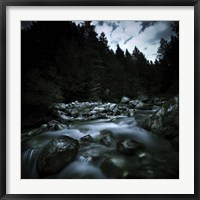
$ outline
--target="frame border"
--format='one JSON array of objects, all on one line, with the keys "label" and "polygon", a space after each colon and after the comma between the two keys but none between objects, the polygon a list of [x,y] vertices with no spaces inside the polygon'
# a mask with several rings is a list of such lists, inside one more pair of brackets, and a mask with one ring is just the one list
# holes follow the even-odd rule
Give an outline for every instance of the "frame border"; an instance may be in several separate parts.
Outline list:
[{"label": "frame border", "polygon": [[[123,0],[94,0],[60,0],[58,1],[52,0],[0,0],[0,59],[0,82],[0,197],[2,200],[11,199],[23,199],[34,200],[49,199],[53,200],[58,199],[79,200],[96,199],[100,200],[115,199],[128,199],[153,200],[156,198],[166,200],[175,199],[179,200],[186,199],[184,200],[200,199],[200,190],[199,183],[200,177],[199,168],[200,164],[199,151],[200,138],[198,132],[200,129],[200,119],[198,118],[200,110],[198,103],[200,98],[199,85],[200,87],[200,81],[198,81],[198,76],[200,76],[200,72],[198,68],[200,64],[200,60],[199,56],[200,50],[200,42],[199,38],[200,32],[200,0]],[[194,127],[195,131],[194,138],[194,174],[195,172],[194,181],[194,194],[147,194],[77,194],[69,195],[61,194],[29,194],[6,194],[6,7],[9,6],[194,6],[194,22],[195,26],[194,31],[194,39],[195,37],[194,46],[194,107],[195,105],[194,114]]]}]

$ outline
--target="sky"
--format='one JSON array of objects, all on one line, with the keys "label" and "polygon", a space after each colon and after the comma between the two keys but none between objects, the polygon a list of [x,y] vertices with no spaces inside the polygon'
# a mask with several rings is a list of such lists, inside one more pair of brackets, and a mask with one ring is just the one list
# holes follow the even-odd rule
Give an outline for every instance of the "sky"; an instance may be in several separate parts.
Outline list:
[{"label": "sky", "polygon": [[173,34],[171,30],[171,25],[172,21],[92,21],[92,25],[94,25],[95,29],[98,34],[99,37],[102,31],[103,32],[104,32],[107,38],[109,47],[115,51],[118,43],[120,47],[120,48],[125,51],[127,49],[131,54],[136,45],[139,49],[139,50],[143,52],[146,58],[149,60],[155,61],[157,54],[158,46],[159,48],[160,39],[163,38],[168,41],[170,40],[172,34]]},{"label": "sky", "polygon": [[[144,53],[145,57],[149,60],[155,61],[157,55],[157,51],[159,46],[160,39],[163,38],[168,41],[169,41],[172,34],[171,27],[172,21],[129,21],[123,20],[125,21],[92,21],[92,25],[95,25],[95,30],[99,37],[102,32],[104,32],[107,38],[109,47],[111,49],[116,50],[117,44],[119,44],[120,48],[125,51],[127,49],[131,54],[136,46]],[[22,29],[31,25],[31,21],[27,21],[22,23]],[[84,21],[73,21],[78,25]]]}]

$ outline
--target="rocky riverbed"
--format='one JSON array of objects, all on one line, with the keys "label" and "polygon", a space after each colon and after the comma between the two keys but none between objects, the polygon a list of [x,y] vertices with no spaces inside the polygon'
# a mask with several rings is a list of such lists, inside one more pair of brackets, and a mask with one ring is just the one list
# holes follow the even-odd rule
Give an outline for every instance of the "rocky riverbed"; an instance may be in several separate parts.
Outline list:
[{"label": "rocky riverbed", "polygon": [[109,178],[152,179],[175,178],[179,178],[179,115],[178,96],[168,100],[161,98],[146,98],[132,100],[127,97],[123,97],[120,103],[80,102],[76,101],[68,104],[62,103],[55,103],[49,107],[49,114],[52,119],[36,129],[26,130],[22,132],[22,143],[21,148],[22,154],[21,158],[22,166],[22,178],[69,178],[105,179]]}]

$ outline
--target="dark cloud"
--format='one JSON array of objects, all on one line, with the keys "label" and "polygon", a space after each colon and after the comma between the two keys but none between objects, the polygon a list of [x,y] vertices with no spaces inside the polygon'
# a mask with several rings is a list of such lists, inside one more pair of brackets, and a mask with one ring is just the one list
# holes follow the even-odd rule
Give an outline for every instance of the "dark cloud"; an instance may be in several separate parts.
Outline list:
[{"label": "dark cloud", "polygon": [[128,44],[126,43],[129,42],[133,37],[133,36],[129,38],[124,42],[124,44]]},{"label": "dark cloud", "polygon": [[104,22],[105,21],[98,21],[97,25],[102,26],[103,26]]},{"label": "dark cloud", "polygon": [[29,28],[32,24],[34,22],[30,21],[21,21],[21,29],[25,29]]},{"label": "dark cloud", "polygon": [[165,23],[167,25],[165,29],[161,31],[158,30],[155,34],[154,37],[147,41],[148,43],[154,45],[158,42],[159,42],[161,38],[165,39],[165,40],[169,41],[171,37],[172,34],[173,36],[173,33],[171,29],[171,23],[173,22],[162,22]]},{"label": "dark cloud", "polygon": [[115,23],[117,22],[107,22],[107,24],[113,28],[113,31],[117,29],[117,27],[118,27],[120,26]]},{"label": "dark cloud", "polygon": [[118,27],[120,26],[117,24],[117,21],[98,21],[97,25],[102,26],[104,25],[104,23],[107,25],[112,27],[113,31]]},{"label": "dark cloud", "polygon": [[154,21],[144,21],[142,22],[141,23],[141,28],[139,32],[139,34],[145,31],[145,29],[151,26],[152,26],[158,22]]}]

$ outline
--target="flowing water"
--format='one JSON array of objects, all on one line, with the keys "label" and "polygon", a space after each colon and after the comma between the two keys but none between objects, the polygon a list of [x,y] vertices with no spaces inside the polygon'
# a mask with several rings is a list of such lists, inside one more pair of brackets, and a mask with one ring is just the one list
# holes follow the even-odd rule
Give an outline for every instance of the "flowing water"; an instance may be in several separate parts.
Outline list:
[{"label": "flowing water", "polygon": [[[178,178],[178,153],[168,140],[164,139],[153,134],[138,126],[138,121],[132,117],[125,117],[121,116],[115,120],[98,120],[83,122],[78,122],[65,129],[57,131],[48,131],[40,134],[28,140],[26,143],[27,148],[22,151],[22,178],[40,178],[37,173],[36,168],[36,163],[38,156],[45,145],[51,140],[61,135],[66,135],[78,140],[82,137],[89,134],[93,137],[94,143],[81,147],[75,160],[69,164],[61,171],[57,174],[47,178],[59,179],[68,178],[92,178],[96,179],[115,178]],[[118,152],[115,147],[107,147],[99,143],[100,130],[101,131],[106,129],[111,131],[115,140],[117,141],[121,139],[132,138],[145,145],[145,149],[138,151],[136,155],[130,156],[124,155]],[[109,160],[107,163],[106,159]]]}]

